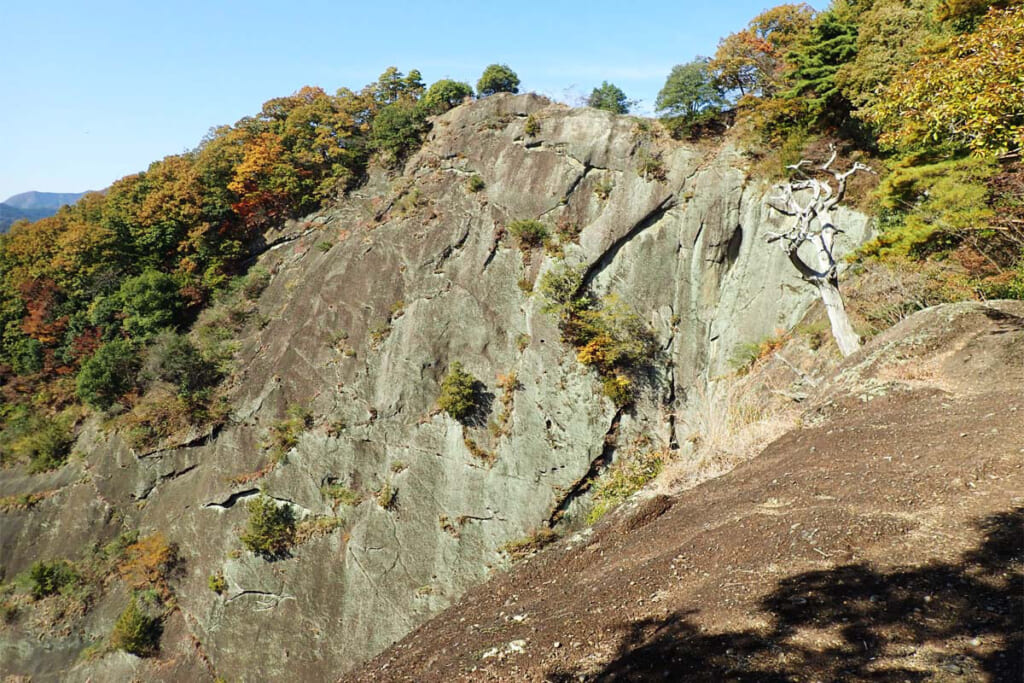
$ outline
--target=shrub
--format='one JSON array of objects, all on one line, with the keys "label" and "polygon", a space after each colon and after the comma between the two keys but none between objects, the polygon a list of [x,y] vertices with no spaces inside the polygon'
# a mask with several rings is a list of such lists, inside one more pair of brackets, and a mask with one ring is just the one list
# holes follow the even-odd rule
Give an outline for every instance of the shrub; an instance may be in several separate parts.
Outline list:
[{"label": "shrub", "polygon": [[25,446],[30,460],[29,471],[33,473],[46,471],[58,468],[65,463],[74,442],[74,437],[66,418],[43,419],[39,429],[27,438]]},{"label": "shrub", "polygon": [[481,176],[474,174],[467,181],[466,186],[469,192],[476,193],[482,191],[485,187],[485,183]]},{"label": "shrub", "polygon": [[159,641],[163,630],[161,616],[151,614],[152,606],[144,603],[149,602],[144,600],[141,605],[137,595],[133,595],[128,605],[119,617],[114,626],[110,639],[110,645],[115,649],[119,649],[141,657],[147,657],[156,653],[159,647]]},{"label": "shrub", "polygon": [[166,589],[166,581],[179,562],[178,548],[176,544],[168,542],[162,532],[156,533],[137,539],[120,552],[120,561],[118,565],[118,573],[127,583],[135,588],[157,588]]},{"label": "shrub", "polygon": [[219,595],[223,594],[227,589],[227,582],[222,571],[208,577],[208,586],[210,590]]},{"label": "shrub", "polygon": [[270,427],[270,445],[273,458],[277,461],[282,460],[287,453],[296,446],[300,435],[312,426],[312,413],[307,407],[300,404],[292,404],[286,409],[286,418],[275,423]]},{"label": "shrub", "polygon": [[525,219],[511,222],[507,227],[508,231],[517,242],[520,248],[525,250],[542,246],[548,240],[549,234],[547,227],[540,221],[533,219]]},{"label": "shrub", "polygon": [[539,282],[539,292],[550,302],[544,307],[545,312],[557,312],[568,306],[577,300],[577,295],[583,284],[584,272],[583,267],[573,267],[561,265],[545,272]]},{"label": "shrub", "polygon": [[559,536],[554,530],[547,528],[543,528],[520,539],[508,542],[502,546],[499,550],[507,555],[514,561],[520,560],[532,554],[546,546],[558,540]]},{"label": "shrub", "polygon": [[339,505],[350,506],[355,506],[360,502],[361,498],[359,493],[343,485],[335,483],[329,483],[322,485],[320,490],[322,495],[332,501],[332,506],[335,510]]},{"label": "shrub", "polygon": [[253,267],[245,277],[242,284],[241,289],[243,295],[246,299],[253,300],[259,297],[269,284],[271,278],[271,274],[266,268],[260,267]]},{"label": "shrub", "polygon": [[267,560],[277,559],[287,555],[295,540],[296,520],[292,506],[288,504],[280,505],[273,499],[262,494],[247,504],[248,517],[247,530],[239,537],[244,546],[253,553]]},{"label": "shrub", "polygon": [[34,599],[39,599],[60,592],[63,588],[76,584],[81,580],[81,576],[72,563],[65,560],[55,561],[37,561],[31,567],[28,574],[31,594]]},{"label": "shrub", "polygon": [[392,509],[395,504],[395,500],[397,495],[397,491],[389,482],[385,482],[377,492],[376,495],[376,501],[381,508],[386,511]]},{"label": "shrub", "polygon": [[770,355],[783,347],[790,338],[789,334],[782,330],[777,330],[775,334],[765,338],[758,342],[742,344],[734,353],[729,362],[736,372],[741,375],[747,373],[760,360]]},{"label": "shrub", "polygon": [[166,331],[157,336],[155,343],[148,349],[144,374],[167,382],[175,386],[179,395],[185,397],[193,396],[217,383],[220,379],[221,375],[216,365],[204,358],[198,348],[185,336],[170,331]]},{"label": "shrub", "polygon": [[662,470],[666,456],[660,451],[649,450],[631,454],[615,462],[594,485],[594,506],[588,516],[588,523],[593,524],[609,511],[623,502],[656,477]]},{"label": "shrub", "polygon": [[541,126],[539,121],[533,114],[529,114],[524,125],[524,131],[527,136],[533,137],[539,134],[541,130]]},{"label": "shrub", "polygon": [[520,80],[516,74],[505,64],[492,64],[487,66],[477,84],[477,93],[482,97],[502,92],[517,93]]},{"label": "shrub", "polygon": [[478,409],[480,382],[472,375],[464,370],[460,362],[456,361],[451,364],[448,375],[444,378],[441,384],[441,390],[438,400],[438,407],[459,422],[466,423]]},{"label": "shrub", "polygon": [[88,405],[99,410],[109,409],[114,402],[135,386],[136,373],[139,367],[139,359],[134,347],[128,340],[117,339],[103,345],[87,360],[83,363],[76,381],[77,393],[80,399]]}]

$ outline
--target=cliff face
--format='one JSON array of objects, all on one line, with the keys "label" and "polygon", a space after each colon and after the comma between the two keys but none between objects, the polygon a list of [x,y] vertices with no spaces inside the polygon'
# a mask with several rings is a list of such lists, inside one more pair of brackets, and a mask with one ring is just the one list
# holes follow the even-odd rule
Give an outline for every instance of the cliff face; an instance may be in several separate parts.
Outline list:
[{"label": "cliff face", "polygon": [[[813,299],[814,289],[801,283],[779,250],[766,248],[761,235],[779,224],[764,207],[765,185],[746,176],[743,153],[729,144],[689,146],[660,138],[632,119],[589,109],[571,110],[530,95],[499,95],[456,109],[436,120],[427,142],[395,178],[380,174],[332,208],[266,237],[270,246],[258,261],[273,274],[237,352],[239,371],[231,386],[232,418],[224,428],[179,445],[139,454],[91,421],[76,446],[84,456],[56,473],[32,476],[3,473],[0,496],[50,492],[30,509],[14,506],[0,513],[0,561],[8,578],[40,559],[75,558],[92,542],[108,540],[120,530],[160,531],[179,546],[183,569],[171,579],[178,608],[166,622],[158,660],[115,653],[75,664],[82,648],[107,634],[127,599],[115,582],[87,613],[56,629],[23,619],[0,630],[0,671],[47,679],[212,677],[321,679],[352,668],[407,633],[502,565],[497,548],[561,516],[569,524],[578,516],[580,484],[620,446],[643,434],[666,447],[685,440],[675,417],[692,408],[697,386],[725,371],[734,348],[795,323]],[[660,350],[636,408],[622,412],[601,395],[599,379],[561,342],[556,320],[528,290],[556,260],[539,249],[525,256],[503,233],[508,221],[535,217],[579,236],[564,248],[565,262],[586,266],[586,279],[595,294],[615,293],[651,324]],[[246,505],[259,491],[292,504],[311,530],[288,558],[268,562],[241,549],[237,532],[245,526]],[[440,381],[455,360],[486,384],[492,421],[504,410],[496,374],[515,372],[519,382],[501,429],[465,428],[435,408]],[[295,403],[310,408],[314,420],[280,464],[269,468],[268,432]],[[866,218],[844,213],[847,247],[866,236]],[[356,505],[338,505],[331,488],[361,494]],[[221,595],[210,590],[207,578],[222,572],[228,588]],[[374,493],[386,487],[395,497],[386,508]],[[534,136],[524,132],[530,114],[541,128]],[[466,182],[478,174],[484,188],[473,193]]]}]

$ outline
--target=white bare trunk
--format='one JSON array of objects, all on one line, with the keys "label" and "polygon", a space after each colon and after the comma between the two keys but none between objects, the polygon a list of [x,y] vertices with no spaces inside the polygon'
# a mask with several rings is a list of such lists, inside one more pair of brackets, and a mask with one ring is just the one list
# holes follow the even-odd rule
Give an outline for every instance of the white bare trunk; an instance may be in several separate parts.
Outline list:
[{"label": "white bare trunk", "polygon": [[833,336],[843,356],[848,356],[859,349],[861,341],[859,335],[854,331],[848,315],[840,292],[837,286],[826,279],[815,281],[830,321]]}]

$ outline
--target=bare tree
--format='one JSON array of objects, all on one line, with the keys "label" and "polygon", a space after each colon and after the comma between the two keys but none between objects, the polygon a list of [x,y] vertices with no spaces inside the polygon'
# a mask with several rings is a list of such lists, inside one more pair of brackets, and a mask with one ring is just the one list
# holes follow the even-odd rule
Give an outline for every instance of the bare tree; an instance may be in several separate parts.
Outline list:
[{"label": "bare tree", "polygon": [[[777,193],[769,197],[767,201],[769,207],[793,219],[787,232],[768,232],[767,242],[779,242],[791,262],[800,273],[803,279],[816,287],[828,314],[833,335],[842,354],[847,357],[859,348],[861,341],[851,324],[839,289],[834,247],[836,236],[843,231],[833,223],[833,210],[844,197],[848,178],[859,171],[873,173],[871,168],[858,162],[842,173],[831,168],[837,157],[837,149],[832,145],[829,160],[820,167],[805,169],[813,164],[805,159],[787,167],[793,171],[796,177],[788,182],[776,186]],[[817,268],[810,266],[799,254],[800,247],[806,243],[812,244],[817,252]]]}]

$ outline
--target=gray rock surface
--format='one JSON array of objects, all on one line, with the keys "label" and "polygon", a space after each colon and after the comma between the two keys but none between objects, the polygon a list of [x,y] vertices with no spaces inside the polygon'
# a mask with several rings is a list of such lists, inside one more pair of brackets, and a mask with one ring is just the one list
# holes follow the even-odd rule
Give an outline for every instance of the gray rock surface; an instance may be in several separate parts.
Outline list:
[{"label": "gray rock surface", "polygon": [[[319,214],[281,227],[259,262],[274,275],[258,302],[258,321],[244,331],[231,390],[233,420],[214,435],[140,456],[92,422],[77,444],[85,456],[56,474],[0,477],[0,495],[54,491],[32,509],[0,512],[0,560],[8,578],[40,558],[71,557],[126,528],[162,532],[180,546],[185,572],[173,581],[178,609],[164,634],[161,657],[174,659],[174,667],[120,653],[75,663],[78,650],[107,634],[126,598],[112,591],[71,631],[31,642],[16,626],[0,631],[0,672],[77,680],[208,678],[322,680],[351,668],[393,642],[504,564],[499,547],[544,526],[561,510],[564,524],[578,523],[577,487],[610,443],[629,444],[641,433],[666,446],[681,440],[672,417],[692,407],[696,387],[725,372],[735,347],[794,324],[814,298],[778,250],[766,248],[761,235],[779,224],[762,203],[767,186],[746,176],[743,153],[731,144],[678,144],[636,119],[554,105],[534,95],[497,95],[436,118],[426,144],[398,174],[375,172],[366,185]],[[616,293],[651,324],[662,352],[636,409],[622,414],[602,395],[597,374],[578,363],[537,294],[524,293],[519,281],[535,282],[556,260],[538,250],[526,256],[503,234],[506,223],[524,217],[578,227],[579,239],[564,248],[566,262],[583,265],[595,293]],[[309,521],[336,515],[344,521],[296,546],[290,558],[269,562],[243,551],[237,535],[246,522],[245,502],[262,489]],[[435,407],[440,381],[455,360],[487,385],[492,422],[502,410],[496,374],[516,372],[520,383],[504,435],[463,427]],[[257,477],[269,462],[268,430],[295,403],[311,409],[315,420],[281,464]],[[867,218],[847,212],[843,217],[848,248],[867,236]],[[362,497],[357,505],[334,507],[323,487],[342,484]],[[660,158],[664,179],[637,171],[647,158]],[[207,578],[222,571],[229,588],[220,596],[207,587]],[[384,510],[374,494],[385,485],[396,493],[392,506]],[[494,457],[490,463],[470,453],[466,437]],[[466,180],[476,173],[486,182],[483,191],[470,192]],[[531,113],[541,125],[537,136],[524,134]]]}]

